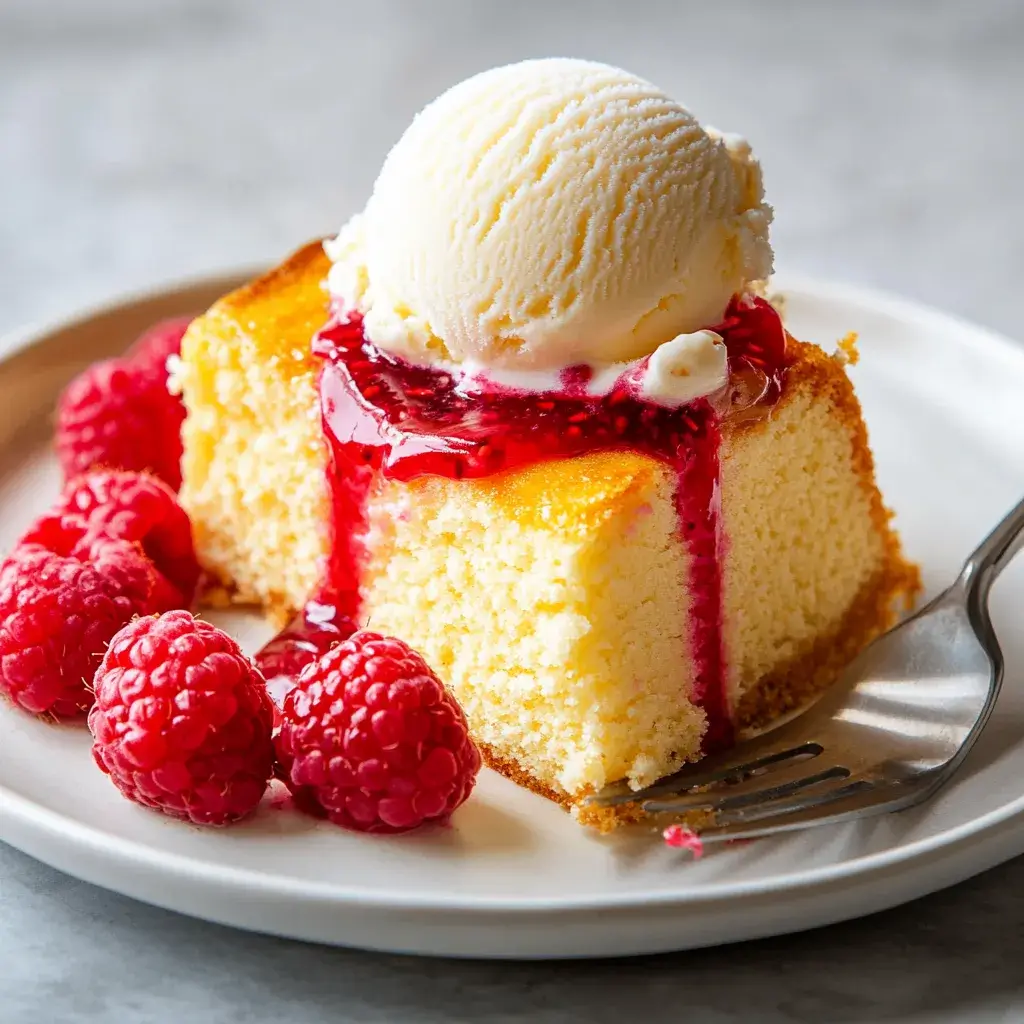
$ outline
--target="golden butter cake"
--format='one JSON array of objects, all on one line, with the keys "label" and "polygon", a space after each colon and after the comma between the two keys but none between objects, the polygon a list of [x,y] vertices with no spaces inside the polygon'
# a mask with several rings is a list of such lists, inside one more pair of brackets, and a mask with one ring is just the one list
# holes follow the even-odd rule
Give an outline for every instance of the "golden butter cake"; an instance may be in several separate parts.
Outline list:
[{"label": "golden butter cake", "polygon": [[330,265],[317,241],[268,274],[224,297],[190,326],[175,375],[186,405],[182,501],[192,517],[199,558],[230,600],[262,605],[279,624],[299,618],[263,655],[268,676],[350,628],[365,626],[401,637],[420,650],[463,705],[474,736],[493,767],[603,827],[610,816],[579,804],[588,793],[622,777],[639,787],[724,744],[743,726],[766,723],[827,686],[854,655],[893,621],[898,606],[919,589],[917,570],[905,561],[878,490],[860,408],[844,368],[846,359],[786,336],[775,313],[762,299],[733,304],[721,333],[730,352],[728,395],[664,410],[621,390],[594,399],[578,389],[555,395],[459,396],[444,372],[392,361],[363,337],[358,319],[333,317],[324,283]]}]

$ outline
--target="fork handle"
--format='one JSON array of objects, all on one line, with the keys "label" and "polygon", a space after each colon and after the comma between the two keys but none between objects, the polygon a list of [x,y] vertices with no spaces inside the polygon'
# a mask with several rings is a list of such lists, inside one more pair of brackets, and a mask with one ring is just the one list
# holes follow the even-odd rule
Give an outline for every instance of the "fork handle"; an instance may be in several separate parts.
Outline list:
[{"label": "fork handle", "polygon": [[1021,500],[1004,518],[968,558],[960,575],[960,580],[972,589],[979,588],[986,590],[1024,545],[1024,500]]}]

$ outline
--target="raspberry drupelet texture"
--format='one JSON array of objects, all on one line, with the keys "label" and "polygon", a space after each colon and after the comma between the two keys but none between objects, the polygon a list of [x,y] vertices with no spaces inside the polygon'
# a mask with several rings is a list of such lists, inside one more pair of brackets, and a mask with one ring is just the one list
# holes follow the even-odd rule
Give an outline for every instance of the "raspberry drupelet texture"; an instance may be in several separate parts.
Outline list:
[{"label": "raspberry drupelet texture", "polygon": [[176,491],[180,488],[182,446],[180,433],[186,412],[180,398],[169,393],[165,378],[154,372],[152,366],[114,359],[94,364],[77,377],[63,393],[58,404],[55,443],[60,463],[66,480],[98,467],[151,471]]},{"label": "raspberry drupelet texture", "polygon": [[143,371],[151,374],[166,386],[168,376],[167,365],[169,359],[180,354],[181,342],[192,318],[177,318],[155,323],[135,341],[123,358]]},{"label": "raspberry drupelet texture", "polygon": [[284,700],[281,725],[275,741],[279,766],[298,807],[351,830],[381,833],[405,832],[428,821],[445,819],[469,797],[482,763],[459,706],[420,656],[400,640],[364,631],[355,634],[303,669],[294,688]]},{"label": "raspberry drupelet texture", "polygon": [[262,677],[228,634],[182,610],[135,620],[114,636],[95,678],[95,703],[89,715],[94,759],[127,798],[171,816],[198,824],[223,825],[245,817],[258,806],[273,772],[272,708]]},{"label": "raspberry drupelet texture", "polygon": [[85,551],[96,537],[120,539],[139,544],[159,573],[158,590],[153,596],[152,612],[189,607],[193,601],[201,571],[194,550],[190,520],[167,485],[151,475],[129,471],[97,470],[78,477],[69,482],[51,511],[37,521],[23,538],[21,542],[39,544],[64,555],[84,546]]},{"label": "raspberry drupelet texture", "polygon": [[37,545],[20,545],[0,566],[0,688],[15,704],[32,713],[67,718],[83,714],[92,705],[92,680],[110,638],[135,616],[148,612],[154,573],[149,563],[135,546],[122,541],[96,542],[89,562],[55,553]]}]

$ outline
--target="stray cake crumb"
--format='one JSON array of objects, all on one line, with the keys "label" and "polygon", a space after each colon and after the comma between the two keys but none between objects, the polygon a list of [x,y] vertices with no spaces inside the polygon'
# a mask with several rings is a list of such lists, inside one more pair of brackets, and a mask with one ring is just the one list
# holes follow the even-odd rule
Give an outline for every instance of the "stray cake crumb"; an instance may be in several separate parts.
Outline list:
[{"label": "stray cake crumb", "polygon": [[838,341],[834,357],[838,361],[843,365],[856,365],[859,361],[860,356],[857,348],[858,334],[851,331]]}]

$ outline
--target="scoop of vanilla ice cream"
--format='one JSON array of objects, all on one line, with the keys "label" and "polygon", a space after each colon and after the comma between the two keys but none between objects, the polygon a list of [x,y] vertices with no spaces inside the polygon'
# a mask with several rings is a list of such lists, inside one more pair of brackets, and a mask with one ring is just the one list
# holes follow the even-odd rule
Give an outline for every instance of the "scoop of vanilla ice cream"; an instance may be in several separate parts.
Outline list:
[{"label": "scoop of vanilla ice cream", "polygon": [[458,84],[422,110],[387,157],[366,207],[326,247],[333,264],[327,285],[343,308],[363,314],[366,335],[381,348],[416,362],[467,362],[497,369],[548,370],[580,363],[611,364],[649,355],[664,342],[719,322],[732,295],[771,273],[770,208],[764,203],[760,169],[744,140],[702,128],[688,111],[647,82],[612,67],[578,60],[546,59],[496,68]]}]

